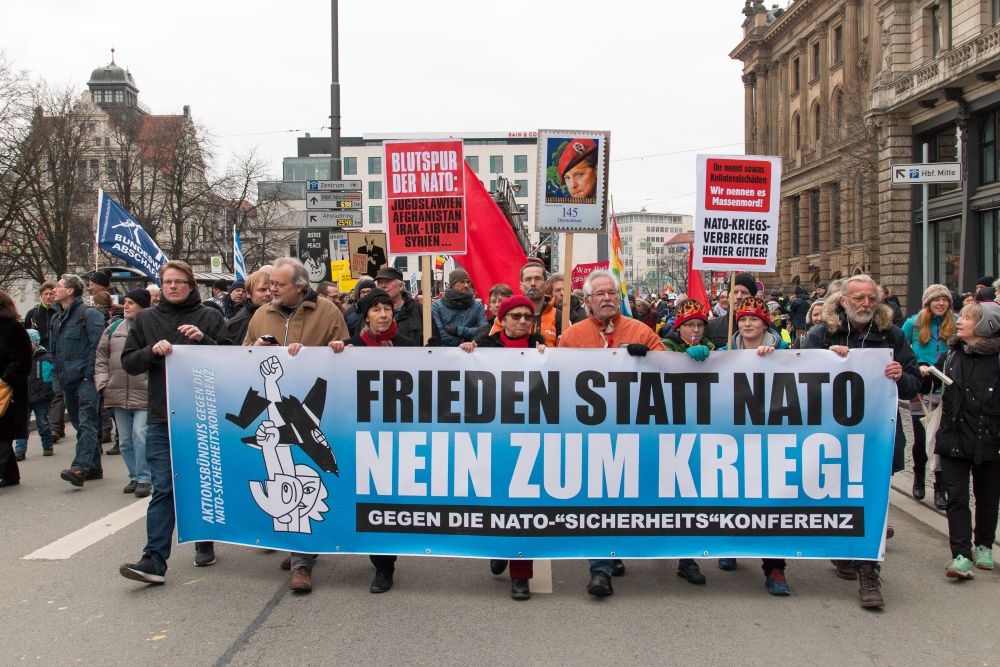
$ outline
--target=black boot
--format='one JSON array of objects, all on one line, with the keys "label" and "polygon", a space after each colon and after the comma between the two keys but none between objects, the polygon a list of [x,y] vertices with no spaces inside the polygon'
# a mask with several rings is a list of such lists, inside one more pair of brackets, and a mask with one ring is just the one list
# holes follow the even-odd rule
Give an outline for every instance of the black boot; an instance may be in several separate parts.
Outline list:
[{"label": "black boot", "polygon": [[942,510],[946,510],[948,502],[947,494],[943,480],[943,474],[940,470],[934,473],[934,504],[937,509]]},{"label": "black boot", "polygon": [[914,478],[912,490],[912,495],[914,499],[920,501],[925,498],[925,468],[914,468]]}]

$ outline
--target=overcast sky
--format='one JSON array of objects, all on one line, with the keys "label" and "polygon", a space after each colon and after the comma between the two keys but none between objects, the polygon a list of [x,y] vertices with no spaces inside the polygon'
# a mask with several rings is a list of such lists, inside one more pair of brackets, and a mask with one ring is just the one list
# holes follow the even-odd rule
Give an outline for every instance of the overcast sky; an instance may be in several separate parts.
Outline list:
[{"label": "overcast sky", "polygon": [[[340,0],[340,69],[343,134],[416,131],[518,131],[552,127],[611,131],[610,191],[617,209],[693,213],[695,152],[743,153],[743,90],[740,64],[727,56],[741,38],[742,0],[573,2],[452,0]],[[5,3],[0,30],[0,47],[15,66],[54,82],[85,90],[91,70],[108,62],[114,45],[117,63],[133,72],[142,100],[154,113],[179,113],[185,104],[214,137],[219,164],[255,145],[280,179],[282,157],[295,155],[295,138],[306,131],[321,135],[329,117],[330,47],[330,3],[325,1],[182,0],[166,3],[72,0]]]}]

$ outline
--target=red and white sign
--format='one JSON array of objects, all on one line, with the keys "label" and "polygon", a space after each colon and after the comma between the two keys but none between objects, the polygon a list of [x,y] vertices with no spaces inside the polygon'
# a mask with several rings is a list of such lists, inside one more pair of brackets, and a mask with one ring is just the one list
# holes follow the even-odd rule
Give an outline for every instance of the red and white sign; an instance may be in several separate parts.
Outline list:
[{"label": "red and white sign", "polygon": [[439,254],[463,254],[467,251],[463,146],[461,140],[438,141],[385,142],[385,187],[387,199],[387,224],[389,252],[393,254],[416,255]]},{"label": "red and white sign", "polygon": [[585,279],[593,272],[597,270],[609,270],[609,261],[575,265],[572,269],[571,276],[571,284],[573,290],[582,289]]},{"label": "red and white sign", "polygon": [[777,257],[780,204],[781,158],[768,156],[721,156],[699,155],[697,161],[696,203],[693,268],[717,271],[739,271],[774,272]]}]

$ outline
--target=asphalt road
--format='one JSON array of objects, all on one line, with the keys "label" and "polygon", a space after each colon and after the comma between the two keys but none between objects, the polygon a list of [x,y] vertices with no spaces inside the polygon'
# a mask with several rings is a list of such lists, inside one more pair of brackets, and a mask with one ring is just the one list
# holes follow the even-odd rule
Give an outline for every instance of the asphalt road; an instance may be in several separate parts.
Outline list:
[{"label": "asphalt road", "polygon": [[581,561],[556,561],[552,567],[553,591],[523,603],[510,600],[508,576],[492,577],[484,560],[400,558],[393,591],[379,596],[367,592],[373,569],[365,556],[323,557],[314,573],[315,592],[303,597],[287,592],[287,574],[279,569],[281,554],[219,544],[217,565],[194,568],[192,544],[176,547],[165,587],[148,587],[119,577],[118,564],[139,558],[144,539],[144,521],[140,519],[64,560],[23,560],[25,556],[137,500],[120,492],[127,478],[120,457],[104,457],[106,477],[77,490],[57,477],[72,459],[71,442],[60,442],[55,457],[43,458],[33,438],[19,487],[0,490],[0,603],[2,610],[0,664],[190,665],[323,664],[395,665],[594,664],[871,664],[875,665],[996,664],[1000,661],[997,621],[1000,571],[982,572],[973,582],[956,582],[943,576],[949,553],[940,515],[895,492],[890,521],[895,527],[883,572],[887,606],[881,611],[862,610],[857,603],[857,583],[838,579],[828,561],[791,561],[787,573],[793,594],[785,599],[768,596],[758,561],[741,561],[737,572],[720,572],[713,561],[701,562],[709,583],[694,587],[676,576],[674,561],[628,561],[626,577],[615,580],[615,596],[595,601],[585,593],[586,565]]}]

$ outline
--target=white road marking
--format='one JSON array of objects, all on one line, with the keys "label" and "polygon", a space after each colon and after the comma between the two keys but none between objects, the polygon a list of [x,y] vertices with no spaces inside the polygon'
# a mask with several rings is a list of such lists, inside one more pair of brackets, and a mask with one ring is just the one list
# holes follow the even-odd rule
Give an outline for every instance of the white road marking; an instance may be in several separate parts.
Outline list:
[{"label": "white road marking", "polygon": [[534,593],[548,594],[553,592],[552,563],[551,559],[539,559],[534,561],[533,570],[533,577],[530,583],[531,592]]},{"label": "white road marking", "polygon": [[134,502],[118,510],[23,557],[22,560],[65,560],[88,547],[128,526],[144,516],[151,498],[145,498]]}]

